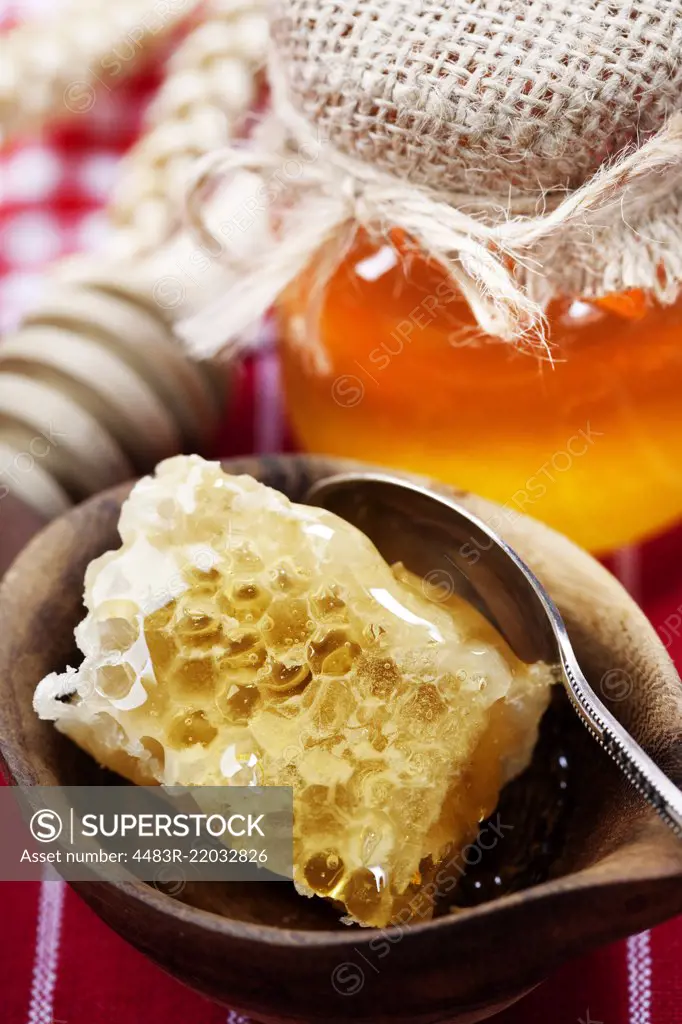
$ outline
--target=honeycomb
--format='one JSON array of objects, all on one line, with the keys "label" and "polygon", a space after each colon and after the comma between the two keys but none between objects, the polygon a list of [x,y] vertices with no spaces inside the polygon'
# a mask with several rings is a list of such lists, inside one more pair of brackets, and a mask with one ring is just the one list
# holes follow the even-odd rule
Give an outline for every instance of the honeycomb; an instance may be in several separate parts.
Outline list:
[{"label": "honeycomb", "polygon": [[75,631],[83,666],[42,680],[35,693],[35,709],[105,765],[138,784],[292,786],[294,795],[294,878],[299,892],[335,900],[349,922],[378,926],[432,913],[434,884],[427,899],[414,899],[447,857],[448,861],[476,836],[478,822],[495,808],[501,786],[528,764],[549,694],[550,668],[520,663],[494,628],[468,604],[453,596],[441,604],[428,599],[421,582],[400,566],[389,567],[363,533],[327,511],[290,503],[286,497],[246,476],[230,477],[216,464],[193,456],[172,458],[135,486],[120,515],[121,548],[98,557],[87,570],[85,585],[86,618]]}]

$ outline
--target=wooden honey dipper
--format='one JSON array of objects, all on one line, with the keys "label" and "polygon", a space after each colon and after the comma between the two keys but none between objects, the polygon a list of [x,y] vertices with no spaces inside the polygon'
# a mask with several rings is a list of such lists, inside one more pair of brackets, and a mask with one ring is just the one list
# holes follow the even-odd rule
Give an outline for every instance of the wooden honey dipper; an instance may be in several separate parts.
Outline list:
[{"label": "wooden honey dipper", "polygon": [[[108,254],[68,259],[54,266],[44,299],[0,345],[0,498],[10,492],[49,519],[93,493],[152,468],[160,459],[181,451],[201,450],[210,439],[225,401],[226,375],[218,364],[191,363],[174,333],[174,321],[182,312],[182,303],[170,309],[155,299],[160,262],[156,256],[182,236],[180,169],[233,135],[256,98],[268,32],[258,0],[213,0],[202,23],[191,32],[172,57],[169,74],[152,107],[148,131],[123,162],[124,174],[107,210],[114,230]],[[216,86],[219,67],[232,71],[227,79],[225,96]],[[197,133],[197,123],[214,128]]]}]

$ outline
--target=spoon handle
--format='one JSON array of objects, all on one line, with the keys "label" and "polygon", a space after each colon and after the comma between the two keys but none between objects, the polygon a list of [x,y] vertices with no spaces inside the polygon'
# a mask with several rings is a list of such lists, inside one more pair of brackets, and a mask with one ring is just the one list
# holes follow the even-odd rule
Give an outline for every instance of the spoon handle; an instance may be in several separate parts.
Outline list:
[{"label": "spoon handle", "polygon": [[580,717],[599,744],[605,749],[634,787],[639,791],[677,835],[682,839],[682,792],[665,774],[644,751],[605,706],[585,678],[576,661],[572,651],[562,646],[562,666],[565,688]]}]

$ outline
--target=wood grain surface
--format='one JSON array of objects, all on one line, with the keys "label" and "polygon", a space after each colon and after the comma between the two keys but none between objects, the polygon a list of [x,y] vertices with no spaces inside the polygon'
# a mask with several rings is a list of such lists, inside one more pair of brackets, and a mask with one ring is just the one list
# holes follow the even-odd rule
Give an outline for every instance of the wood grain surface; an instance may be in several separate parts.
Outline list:
[{"label": "wood grain surface", "polygon": [[4,493],[0,482],[0,578],[28,541],[41,529],[45,521],[37,512],[10,493]]},{"label": "wood grain surface", "polygon": [[[287,883],[209,886],[192,893],[192,906],[143,884],[81,883],[75,886],[97,913],[125,938],[187,984],[267,1024],[305,1023],[428,1024],[479,1021],[528,990],[564,961],[595,946],[644,929],[682,911],[682,844],[640,799],[578,721],[570,718],[566,739],[571,749],[573,809],[546,882],[430,922],[380,931],[343,927],[325,903],[296,896]],[[90,559],[117,545],[117,521],[127,485],[90,500],[52,524],[29,544],[0,586],[0,752],[12,780],[25,784],[96,783],[106,776],[84,753],[33,714],[30,697],[43,674],[63,667],[74,654],[73,629],[82,616],[83,574]],[[498,507],[472,496],[457,495],[465,506],[495,525],[538,575],[562,611],[585,674],[617,715],[678,783],[682,783],[682,689],[678,675],[651,625],[617,581],[591,557],[543,525],[521,516],[508,523]],[[300,500],[313,479],[358,466],[318,457],[281,456],[228,462],[230,471],[249,472]],[[621,687],[604,686],[609,678],[625,680]]]}]

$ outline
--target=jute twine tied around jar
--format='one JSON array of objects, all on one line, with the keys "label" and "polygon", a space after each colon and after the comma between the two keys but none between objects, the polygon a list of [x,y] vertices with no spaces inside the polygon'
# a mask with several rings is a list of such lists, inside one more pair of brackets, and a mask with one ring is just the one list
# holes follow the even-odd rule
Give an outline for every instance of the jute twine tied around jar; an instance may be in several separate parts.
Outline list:
[{"label": "jute twine tied around jar", "polygon": [[269,243],[246,256],[224,247],[238,275],[220,302],[188,321],[184,333],[196,351],[206,355],[248,327],[320,253],[317,279],[321,289],[342,257],[358,224],[380,239],[397,227],[446,272],[469,303],[483,333],[519,344],[545,344],[544,308],[553,295],[596,296],[637,288],[647,289],[663,304],[677,299],[682,276],[682,0],[293,0],[277,0],[272,13],[269,69],[273,109],[248,148],[231,148],[212,155],[202,166],[188,202],[190,220],[209,245],[221,240],[220,225],[201,222],[202,203],[207,187],[242,170],[257,176],[256,201],[277,227]]}]

